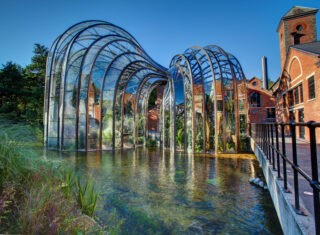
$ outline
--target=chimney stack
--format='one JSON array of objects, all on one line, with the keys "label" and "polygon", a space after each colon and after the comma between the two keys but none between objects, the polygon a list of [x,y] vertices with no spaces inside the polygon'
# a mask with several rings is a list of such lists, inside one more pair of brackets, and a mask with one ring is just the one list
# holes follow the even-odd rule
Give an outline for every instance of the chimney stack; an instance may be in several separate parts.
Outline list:
[{"label": "chimney stack", "polygon": [[267,63],[267,59],[264,55],[262,58],[262,88],[264,89],[268,89],[268,78]]}]

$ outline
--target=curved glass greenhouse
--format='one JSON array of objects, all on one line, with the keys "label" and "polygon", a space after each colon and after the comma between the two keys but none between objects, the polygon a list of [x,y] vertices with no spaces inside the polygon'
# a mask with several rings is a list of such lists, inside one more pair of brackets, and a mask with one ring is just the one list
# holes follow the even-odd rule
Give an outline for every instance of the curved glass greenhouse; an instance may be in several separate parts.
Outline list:
[{"label": "curved glass greenhouse", "polygon": [[[110,23],[101,21],[85,21],[72,26],[57,38],[51,47],[48,55],[45,91],[44,128],[44,135],[45,143],[48,147],[61,150],[104,150],[120,148],[129,148],[146,145],[151,138],[161,147],[173,150],[182,150],[190,152],[235,152],[241,150],[241,139],[246,133],[246,127],[248,107],[245,77],[238,61],[235,57],[217,46],[191,47],[182,54],[174,56],[168,69],[153,61],[134,38],[123,29]],[[151,96],[156,98],[154,106],[150,107]]]}]

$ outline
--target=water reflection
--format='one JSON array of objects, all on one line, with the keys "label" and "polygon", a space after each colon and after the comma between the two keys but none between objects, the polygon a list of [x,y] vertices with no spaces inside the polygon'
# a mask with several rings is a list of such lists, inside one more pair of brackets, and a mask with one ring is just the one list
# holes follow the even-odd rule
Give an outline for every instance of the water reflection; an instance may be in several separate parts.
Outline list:
[{"label": "water reflection", "polygon": [[157,149],[148,149],[141,148],[133,150],[120,150],[111,152],[64,153],[62,157],[73,164],[83,174],[93,175],[100,191],[106,192],[99,203],[97,214],[102,220],[115,208],[124,220],[123,232],[130,234],[206,234],[226,233],[257,234],[281,234],[281,228],[268,191],[261,189],[249,184],[248,180],[252,177],[261,177],[262,173],[253,155],[221,155],[213,157],[208,155],[187,155],[180,153],[175,154]]}]

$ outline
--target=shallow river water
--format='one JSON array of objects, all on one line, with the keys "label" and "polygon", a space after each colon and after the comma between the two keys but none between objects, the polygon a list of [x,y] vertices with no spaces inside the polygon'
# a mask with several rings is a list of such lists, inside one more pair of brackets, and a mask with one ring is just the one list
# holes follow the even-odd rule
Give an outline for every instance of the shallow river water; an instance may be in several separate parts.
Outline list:
[{"label": "shallow river water", "polygon": [[[110,221],[110,217],[115,208],[119,218],[123,219],[122,234],[283,234],[268,190],[258,188],[248,182],[251,177],[262,177],[262,172],[254,155],[247,154],[231,155],[188,155],[180,153],[173,154],[169,152],[156,149],[141,148],[133,150],[122,150],[111,152],[100,152],[76,153],[72,152],[60,153],[58,157],[64,159],[73,165],[83,175],[87,176],[91,175],[96,183],[96,189],[103,193],[98,203],[96,214],[102,222]],[[46,154],[53,156],[52,151]]]}]

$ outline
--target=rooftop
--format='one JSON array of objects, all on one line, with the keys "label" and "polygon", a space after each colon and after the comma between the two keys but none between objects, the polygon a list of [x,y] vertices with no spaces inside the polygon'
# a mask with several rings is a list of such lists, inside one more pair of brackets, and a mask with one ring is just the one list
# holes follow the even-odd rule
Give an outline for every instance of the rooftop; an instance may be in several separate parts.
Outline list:
[{"label": "rooftop", "polygon": [[301,44],[293,45],[291,47],[296,49],[304,51],[315,54],[320,55],[320,41],[317,41],[313,42]]},{"label": "rooftop", "polygon": [[277,32],[279,29],[280,23],[284,20],[290,19],[292,18],[301,17],[309,15],[316,14],[317,13],[319,9],[315,8],[304,7],[300,6],[294,6],[282,17],[277,28]]}]

